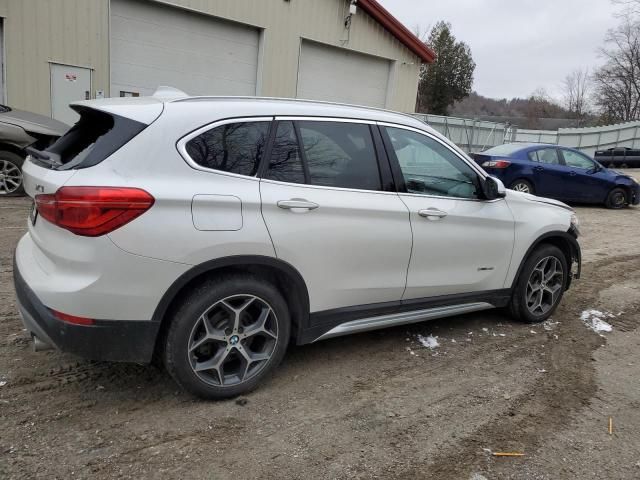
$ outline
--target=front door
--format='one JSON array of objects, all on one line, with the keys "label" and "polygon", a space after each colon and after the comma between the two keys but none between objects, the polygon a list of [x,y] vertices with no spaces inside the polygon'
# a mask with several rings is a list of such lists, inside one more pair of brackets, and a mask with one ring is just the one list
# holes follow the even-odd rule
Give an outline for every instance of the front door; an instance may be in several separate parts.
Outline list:
[{"label": "front door", "polygon": [[406,207],[395,192],[382,191],[380,171],[371,131],[375,124],[316,120],[292,120],[280,119],[277,124],[268,169],[263,175],[260,185],[264,218],[275,248],[277,257],[295,266],[304,278],[308,288],[312,313],[337,308],[400,301],[404,289],[412,242],[410,226]]},{"label": "front door", "polygon": [[405,186],[400,196],[409,209],[413,236],[413,246],[405,293],[403,299],[408,300],[446,295],[484,292],[503,288],[510,263],[514,240],[514,220],[504,198],[487,202],[479,197],[480,174],[456,153],[442,142],[418,130],[388,126],[383,128],[392,162]]},{"label": "front door", "polygon": [[571,150],[561,149],[562,154],[565,166],[566,174],[566,188],[569,194],[569,199],[578,202],[590,202],[599,203],[604,201],[608,193],[608,182],[604,180],[599,172],[599,168],[596,163],[585,155]]},{"label": "front door", "polygon": [[69,107],[69,103],[77,101],[91,99],[91,69],[61,64],[51,63],[50,68],[51,108],[52,118],[59,120],[72,126],[78,119],[79,115]]}]

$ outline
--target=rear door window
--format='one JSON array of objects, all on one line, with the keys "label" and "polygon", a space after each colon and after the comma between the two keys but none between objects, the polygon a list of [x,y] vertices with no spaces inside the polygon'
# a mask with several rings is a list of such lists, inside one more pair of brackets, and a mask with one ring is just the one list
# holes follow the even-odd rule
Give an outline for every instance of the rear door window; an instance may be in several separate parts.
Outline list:
[{"label": "rear door window", "polygon": [[369,125],[356,123],[323,121],[280,121],[275,135],[268,169],[264,178],[293,183],[305,183],[321,186],[381,191],[381,181],[377,158]]},{"label": "rear door window", "polygon": [[381,180],[375,151],[369,125],[353,123],[304,121],[299,123],[301,142],[308,169],[310,183],[314,185],[369,190],[381,190]]},{"label": "rear door window", "polygon": [[540,163],[548,164],[553,165],[560,165],[560,160],[557,149],[553,148],[544,148],[529,153],[528,155],[530,160]]},{"label": "rear door window", "polygon": [[188,141],[185,147],[188,155],[195,163],[203,167],[215,170],[249,176],[255,176],[266,147],[269,132],[270,122],[266,121],[259,122],[243,122],[220,125],[202,133]]}]

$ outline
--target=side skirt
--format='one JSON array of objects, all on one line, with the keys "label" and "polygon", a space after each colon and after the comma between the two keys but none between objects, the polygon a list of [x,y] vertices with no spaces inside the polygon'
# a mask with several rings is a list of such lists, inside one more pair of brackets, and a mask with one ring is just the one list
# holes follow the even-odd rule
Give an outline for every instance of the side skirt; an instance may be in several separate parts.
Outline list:
[{"label": "side skirt", "polygon": [[430,320],[506,306],[511,298],[511,289],[502,289],[465,294],[457,294],[434,297],[347,307],[311,313],[310,318],[310,327],[301,332],[298,344],[305,344],[338,336]]},{"label": "side skirt", "polygon": [[425,320],[441,318],[495,308],[490,303],[479,302],[454,306],[442,307],[438,307],[410,312],[401,313],[361,319],[352,321],[338,325],[319,337],[314,342],[334,337],[379,329],[400,325],[420,322]]}]

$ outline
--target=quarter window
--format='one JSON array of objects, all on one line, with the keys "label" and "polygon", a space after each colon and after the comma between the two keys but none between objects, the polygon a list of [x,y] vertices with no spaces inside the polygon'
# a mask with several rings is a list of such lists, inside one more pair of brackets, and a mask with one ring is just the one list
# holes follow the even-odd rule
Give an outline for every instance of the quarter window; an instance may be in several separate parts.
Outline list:
[{"label": "quarter window", "polygon": [[386,130],[389,136],[403,175],[406,187],[409,193],[473,199],[478,198],[477,176],[476,172],[451,150],[430,137],[409,130],[387,127]]},{"label": "quarter window", "polygon": [[190,140],[186,145],[186,151],[194,162],[204,167],[216,170],[250,176],[255,176],[267,143],[270,122],[241,122],[222,125],[211,129]]}]

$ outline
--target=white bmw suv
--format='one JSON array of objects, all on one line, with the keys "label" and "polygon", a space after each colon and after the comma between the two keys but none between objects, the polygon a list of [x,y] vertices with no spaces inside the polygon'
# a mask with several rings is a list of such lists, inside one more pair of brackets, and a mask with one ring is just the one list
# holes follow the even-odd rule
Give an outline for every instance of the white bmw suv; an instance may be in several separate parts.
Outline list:
[{"label": "white bmw suv", "polygon": [[35,201],[27,232],[16,247],[14,271],[15,287],[24,324],[39,346],[53,346],[91,359],[145,363],[159,357],[179,385],[204,398],[223,398],[247,392],[269,375],[282,360],[289,341],[304,344],[341,335],[504,306],[518,320],[535,323],[549,318],[580,269],[577,221],[571,209],[560,202],[506,190],[447,139],[413,117],[376,109],[303,101],[251,98],[191,97],[165,88],[152,97],[78,102],[72,106],[81,116],[77,124],[47,151],[32,151],[24,166],[24,189]]}]

